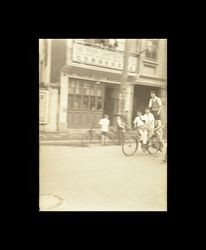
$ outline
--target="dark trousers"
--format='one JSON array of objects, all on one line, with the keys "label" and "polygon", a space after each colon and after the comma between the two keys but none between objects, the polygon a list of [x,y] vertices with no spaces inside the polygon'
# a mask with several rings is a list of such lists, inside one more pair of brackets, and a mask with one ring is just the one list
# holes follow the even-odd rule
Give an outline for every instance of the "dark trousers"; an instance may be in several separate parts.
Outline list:
[{"label": "dark trousers", "polygon": [[117,132],[119,143],[121,145],[125,144],[124,143],[124,131],[123,133],[122,129],[118,129]]}]

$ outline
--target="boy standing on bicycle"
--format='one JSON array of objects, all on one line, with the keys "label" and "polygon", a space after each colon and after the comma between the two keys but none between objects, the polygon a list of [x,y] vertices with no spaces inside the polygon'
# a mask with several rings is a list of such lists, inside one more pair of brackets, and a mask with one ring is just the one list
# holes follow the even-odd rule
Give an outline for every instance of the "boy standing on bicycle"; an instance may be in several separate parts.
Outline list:
[{"label": "boy standing on bicycle", "polygon": [[109,118],[108,115],[106,115],[105,113],[104,118],[99,121],[99,125],[101,125],[101,133],[102,137],[101,141],[102,145],[107,145],[108,141],[108,135],[110,122],[108,118]]},{"label": "boy standing on bicycle", "polygon": [[137,115],[133,123],[134,123],[134,128],[137,128],[137,133],[141,134],[140,135],[140,140],[142,143],[142,150],[145,151],[147,142],[147,129],[145,127],[145,122],[144,118],[139,110],[138,112],[137,110]]}]

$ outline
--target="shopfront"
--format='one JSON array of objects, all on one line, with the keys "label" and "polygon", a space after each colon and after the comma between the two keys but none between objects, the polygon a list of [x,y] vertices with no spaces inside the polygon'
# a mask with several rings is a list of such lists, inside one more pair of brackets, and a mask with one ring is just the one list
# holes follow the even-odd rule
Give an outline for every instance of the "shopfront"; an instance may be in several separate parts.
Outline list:
[{"label": "shopfront", "polygon": [[68,99],[67,120],[68,128],[90,128],[97,125],[104,114],[108,114],[112,122],[114,118],[114,114],[117,110],[118,98],[118,87],[113,87],[107,84],[107,85],[101,82],[70,78],[69,81],[68,95]]}]

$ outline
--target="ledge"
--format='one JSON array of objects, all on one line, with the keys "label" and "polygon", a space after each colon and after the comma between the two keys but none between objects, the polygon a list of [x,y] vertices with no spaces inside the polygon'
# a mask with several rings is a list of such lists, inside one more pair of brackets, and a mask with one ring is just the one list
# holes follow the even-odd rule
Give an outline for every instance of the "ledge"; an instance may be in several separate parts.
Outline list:
[{"label": "ledge", "polygon": [[152,67],[156,67],[159,63],[158,62],[145,59],[143,59],[143,61],[144,65]]}]

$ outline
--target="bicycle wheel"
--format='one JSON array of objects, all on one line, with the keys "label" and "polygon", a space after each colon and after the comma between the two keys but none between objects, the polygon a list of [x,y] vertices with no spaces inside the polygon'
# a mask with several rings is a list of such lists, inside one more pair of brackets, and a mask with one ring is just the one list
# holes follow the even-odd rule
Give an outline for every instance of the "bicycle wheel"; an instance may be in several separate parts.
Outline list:
[{"label": "bicycle wheel", "polygon": [[149,139],[147,147],[147,151],[151,154],[154,154],[158,152],[159,148],[159,143],[157,141],[157,137],[155,136],[153,136]]},{"label": "bicycle wheel", "polygon": [[122,150],[123,154],[127,156],[131,156],[137,151],[138,147],[138,142],[135,137],[131,136],[132,137],[125,138],[124,144],[122,146]]},{"label": "bicycle wheel", "polygon": [[113,144],[118,145],[119,144],[119,140],[118,139],[117,134],[112,131],[111,130],[108,134],[108,138]]}]

